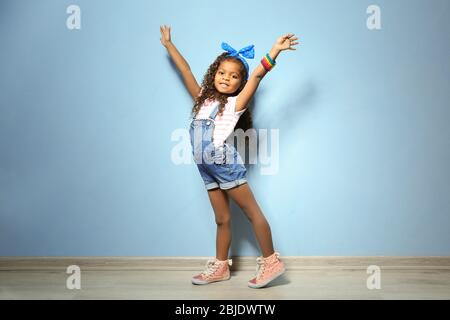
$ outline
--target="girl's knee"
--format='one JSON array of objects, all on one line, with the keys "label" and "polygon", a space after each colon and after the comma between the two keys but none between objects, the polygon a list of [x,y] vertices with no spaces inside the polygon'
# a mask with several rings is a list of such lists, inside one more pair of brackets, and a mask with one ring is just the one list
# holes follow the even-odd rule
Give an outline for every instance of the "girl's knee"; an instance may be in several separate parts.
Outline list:
[{"label": "girl's knee", "polygon": [[231,220],[231,215],[227,214],[224,214],[220,215],[216,215],[216,216],[215,220],[217,225],[221,226],[222,225],[226,225],[230,224]]}]

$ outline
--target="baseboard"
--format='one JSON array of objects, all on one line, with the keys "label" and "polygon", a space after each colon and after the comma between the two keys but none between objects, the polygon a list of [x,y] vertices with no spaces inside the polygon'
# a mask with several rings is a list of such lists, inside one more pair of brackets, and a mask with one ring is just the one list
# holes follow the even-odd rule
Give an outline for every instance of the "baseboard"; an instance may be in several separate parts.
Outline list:
[{"label": "baseboard", "polygon": [[[0,271],[58,271],[65,270],[70,265],[78,265],[83,271],[112,270],[171,270],[175,271],[196,270],[203,268],[206,262],[211,257],[0,257]],[[281,257],[289,270],[300,270],[315,269],[319,270],[328,269],[365,269],[371,265],[376,265],[383,269],[428,269],[433,270],[450,269],[450,256],[334,256],[285,256]],[[233,257],[233,270],[255,270],[255,257]]]}]

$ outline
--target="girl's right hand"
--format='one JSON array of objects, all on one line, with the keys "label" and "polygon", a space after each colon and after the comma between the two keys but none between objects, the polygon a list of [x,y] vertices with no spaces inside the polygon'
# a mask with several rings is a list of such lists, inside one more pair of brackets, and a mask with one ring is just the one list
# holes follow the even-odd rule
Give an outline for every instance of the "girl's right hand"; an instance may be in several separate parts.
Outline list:
[{"label": "girl's right hand", "polygon": [[162,25],[164,26],[160,26],[161,36],[160,40],[162,45],[167,48],[167,45],[171,43],[171,39],[170,30],[171,32],[170,26]]}]

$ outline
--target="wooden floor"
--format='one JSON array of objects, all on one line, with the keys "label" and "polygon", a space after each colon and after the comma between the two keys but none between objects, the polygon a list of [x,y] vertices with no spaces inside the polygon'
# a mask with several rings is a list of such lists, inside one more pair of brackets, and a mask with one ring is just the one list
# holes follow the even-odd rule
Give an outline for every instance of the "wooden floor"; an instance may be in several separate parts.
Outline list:
[{"label": "wooden floor", "polygon": [[448,260],[444,265],[432,266],[428,265],[418,266],[392,266],[381,269],[381,289],[368,290],[366,283],[368,276],[366,269],[359,266],[333,267],[292,266],[284,275],[267,288],[256,290],[248,288],[246,283],[254,275],[254,270],[244,267],[232,272],[232,278],[228,281],[202,286],[195,286],[190,283],[191,276],[195,274],[195,270],[178,270],[174,268],[166,270],[124,267],[124,271],[111,267],[102,270],[86,267],[81,274],[81,289],[66,289],[66,281],[69,276],[64,268],[40,267],[26,267],[22,264],[11,265],[3,261],[0,265],[0,299],[202,299],[326,299],[450,299],[450,269],[447,264]]}]

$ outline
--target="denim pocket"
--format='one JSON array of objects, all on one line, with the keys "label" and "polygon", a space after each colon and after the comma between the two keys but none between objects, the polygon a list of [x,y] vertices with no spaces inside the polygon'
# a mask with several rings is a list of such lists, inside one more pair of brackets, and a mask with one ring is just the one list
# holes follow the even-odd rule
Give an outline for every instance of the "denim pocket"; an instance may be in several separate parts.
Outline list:
[{"label": "denim pocket", "polygon": [[227,163],[226,158],[226,153],[224,148],[222,147],[220,147],[216,148],[215,146],[213,153],[213,162],[216,164],[220,165],[224,165]]}]

